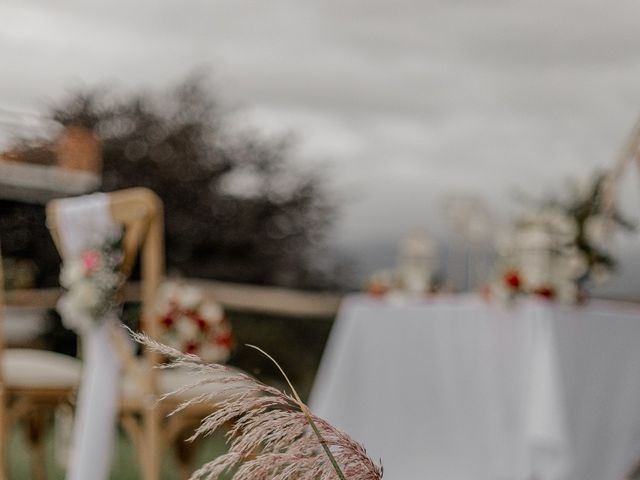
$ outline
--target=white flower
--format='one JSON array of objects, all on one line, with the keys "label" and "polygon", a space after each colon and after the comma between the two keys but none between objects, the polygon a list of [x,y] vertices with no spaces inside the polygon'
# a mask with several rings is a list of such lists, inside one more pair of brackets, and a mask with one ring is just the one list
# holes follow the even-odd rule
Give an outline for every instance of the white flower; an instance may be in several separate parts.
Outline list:
[{"label": "white flower", "polygon": [[78,301],[88,312],[94,309],[99,305],[101,298],[100,292],[92,282],[87,280],[82,280],[73,284],[68,294]]},{"label": "white flower", "polygon": [[534,225],[527,225],[522,227],[517,230],[514,240],[517,251],[528,250],[532,250],[549,249],[552,243],[552,238],[548,231],[541,225],[532,224]]},{"label": "white flower", "polygon": [[57,309],[60,313],[63,325],[67,328],[81,334],[85,333],[90,330],[93,324],[93,320],[90,314],[85,307],[78,295],[75,295],[70,292],[60,298],[57,305]]},{"label": "white flower", "polygon": [[186,341],[195,340],[198,336],[200,332],[198,325],[191,319],[186,316],[181,316],[176,322],[176,331],[181,340]]},{"label": "white flower", "polygon": [[572,247],[562,251],[558,260],[554,264],[555,274],[559,277],[565,279],[576,279],[581,277],[587,272],[588,266],[588,261],[584,254],[577,247]]},{"label": "white flower", "polygon": [[541,264],[533,264],[523,265],[520,270],[523,285],[522,286],[524,290],[531,291],[535,290],[545,285],[549,282],[551,276],[548,267]]},{"label": "white flower", "polygon": [[84,276],[85,271],[81,261],[77,259],[66,261],[60,273],[60,283],[63,287],[68,289],[75,283],[81,280]]},{"label": "white flower", "polygon": [[222,321],[224,317],[224,312],[222,308],[218,303],[209,301],[202,305],[199,312],[201,317],[206,320],[210,323],[218,323]]},{"label": "white flower", "polygon": [[196,287],[190,286],[183,286],[177,294],[178,296],[177,301],[182,309],[189,310],[193,310],[197,309],[199,305],[202,301],[202,293],[200,289]]},{"label": "white flower", "polygon": [[524,241],[520,244],[521,249],[515,258],[516,267],[520,272],[525,289],[534,289],[547,283],[551,274],[551,252],[547,244],[546,246],[544,236],[533,236],[529,237],[530,243],[526,244]]},{"label": "white flower", "polygon": [[168,312],[171,303],[176,302],[179,297],[179,293],[180,289],[179,285],[175,282],[171,281],[165,281],[158,289],[156,300],[156,308],[158,312],[163,313]]}]

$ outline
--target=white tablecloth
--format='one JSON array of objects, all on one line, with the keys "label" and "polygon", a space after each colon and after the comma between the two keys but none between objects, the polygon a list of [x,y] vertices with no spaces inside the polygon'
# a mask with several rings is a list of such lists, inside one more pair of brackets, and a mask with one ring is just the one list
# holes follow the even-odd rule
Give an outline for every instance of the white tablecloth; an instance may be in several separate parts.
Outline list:
[{"label": "white tablecloth", "polygon": [[620,480],[640,453],[640,309],[596,300],[579,308],[529,300],[511,308],[489,304],[477,297],[451,297],[428,301],[394,302],[356,296],[347,298],[341,308],[323,358],[311,398],[311,409],[364,443],[373,458],[382,458],[386,479],[403,480]]}]

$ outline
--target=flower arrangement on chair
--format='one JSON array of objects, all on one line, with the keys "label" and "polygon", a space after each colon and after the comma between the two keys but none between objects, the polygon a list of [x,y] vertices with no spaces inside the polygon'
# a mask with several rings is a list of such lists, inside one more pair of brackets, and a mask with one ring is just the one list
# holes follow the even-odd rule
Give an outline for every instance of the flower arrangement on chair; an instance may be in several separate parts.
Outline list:
[{"label": "flower arrangement on chair", "polygon": [[203,293],[199,288],[177,282],[169,281],[160,286],[157,304],[157,312],[160,325],[160,341],[165,344],[179,351],[189,354],[194,354],[208,362],[223,362],[227,360],[231,353],[234,343],[231,325],[225,316],[224,310],[220,304],[204,297]]},{"label": "flower arrangement on chair", "polygon": [[118,234],[109,238],[99,246],[85,250],[81,255],[65,260],[60,275],[60,284],[66,290],[59,300],[57,307],[61,315],[64,326],[80,334],[85,333],[103,319],[117,307],[117,293],[125,281],[125,277],[121,272],[121,268],[124,257],[122,246],[122,235]]}]

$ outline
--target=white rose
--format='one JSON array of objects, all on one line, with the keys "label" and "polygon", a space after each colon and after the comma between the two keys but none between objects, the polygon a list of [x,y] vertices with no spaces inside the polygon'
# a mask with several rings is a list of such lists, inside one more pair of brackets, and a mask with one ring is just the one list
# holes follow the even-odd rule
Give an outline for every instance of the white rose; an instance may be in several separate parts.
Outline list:
[{"label": "white rose", "polygon": [[169,307],[172,302],[177,301],[178,297],[179,287],[177,283],[172,281],[166,281],[159,287],[157,292],[156,299],[156,308],[158,312],[165,312],[169,310]]},{"label": "white rose", "polygon": [[74,284],[73,288],[69,292],[79,303],[83,305],[86,310],[91,310],[95,308],[99,305],[101,299],[100,297],[100,293],[92,282],[84,280]]},{"label": "white rose", "polygon": [[218,303],[209,301],[202,305],[199,312],[202,317],[210,323],[219,323],[224,317],[224,312],[222,307]]},{"label": "white rose", "polygon": [[200,332],[198,325],[194,321],[188,317],[182,315],[176,322],[176,331],[180,339],[186,341],[195,340],[198,336]]},{"label": "white rose", "polygon": [[77,259],[73,259],[65,262],[62,269],[60,273],[60,284],[64,287],[68,289],[76,282],[81,280],[84,276],[84,269],[81,261]]},{"label": "white rose", "polygon": [[188,310],[195,310],[199,305],[202,301],[202,295],[201,290],[196,287],[192,286],[184,286],[179,292],[177,300],[181,308]]},{"label": "white rose", "polygon": [[93,320],[81,302],[78,296],[67,293],[60,298],[57,305],[57,309],[61,316],[62,322],[65,328],[72,330],[79,334],[85,334],[93,325]]},{"label": "white rose", "polygon": [[540,286],[548,283],[551,275],[550,269],[551,265],[551,261],[549,252],[545,250],[536,251],[523,252],[519,257],[517,262],[524,288],[528,290],[536,289]]},{"label": "white rose", "polygon": [[558,261],[554,263],[557,275],[561,278],[576,279],[584,275],[588,268],[588,263],[586,258],[580,250],[576,248],[571,248],[563,251]]},{"label": "white rose", "polygon": [[550,248],[552,241],[551,236],[547,230],[541,225],[527,225],[518,229],[514,238],[514,243],[518,251],[527,250],[525,251],[545,249]]}]

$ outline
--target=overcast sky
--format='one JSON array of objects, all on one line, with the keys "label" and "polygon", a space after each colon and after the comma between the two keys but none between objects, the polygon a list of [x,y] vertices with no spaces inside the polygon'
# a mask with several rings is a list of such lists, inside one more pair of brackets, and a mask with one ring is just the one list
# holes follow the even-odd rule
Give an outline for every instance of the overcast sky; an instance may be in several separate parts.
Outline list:
[{"label": "overcast sky", "polygon": [[636,0],[597,1],[583,0],[442,0],[166,0],[58,1],[3,0],[0,4],[0,107],[31,111],[75,85],[114,84],[126,89],[170,86],[196,67],[209,67],[216,90],[228,105],[237,109],[237,121],[262,127],[266,132],[295,131],[300,139],[300,162],[326,161],[335,192],[347,201],[336,234],[337,243],[350,249],[392,244],[416,223],[441,232],[440,200],[446,192],[469,191],[484,196],[492,207],[503,212],[514,189],[536,194],[561,187],[564,177],[585,175],[595,167],[610,164],[640,112],[640,3]]}]

